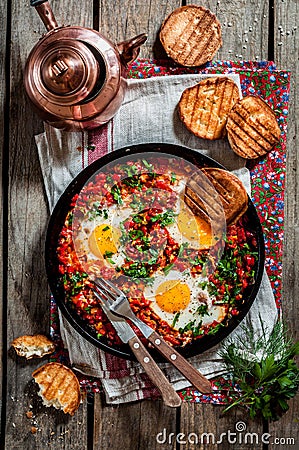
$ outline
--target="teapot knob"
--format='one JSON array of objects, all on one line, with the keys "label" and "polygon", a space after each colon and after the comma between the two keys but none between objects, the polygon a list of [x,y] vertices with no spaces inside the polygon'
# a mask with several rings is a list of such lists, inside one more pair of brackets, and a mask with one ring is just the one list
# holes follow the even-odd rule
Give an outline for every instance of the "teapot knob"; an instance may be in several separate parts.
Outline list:
[{"label": "teapot knob", "polygon": [[129,64],[135,60],[139,54],[141,45],[144,44],[147,39],[147,35],[143,33],[131,39],[122,42],[117,44],[117,47],[121,56],[121,57],[125,64]]}]

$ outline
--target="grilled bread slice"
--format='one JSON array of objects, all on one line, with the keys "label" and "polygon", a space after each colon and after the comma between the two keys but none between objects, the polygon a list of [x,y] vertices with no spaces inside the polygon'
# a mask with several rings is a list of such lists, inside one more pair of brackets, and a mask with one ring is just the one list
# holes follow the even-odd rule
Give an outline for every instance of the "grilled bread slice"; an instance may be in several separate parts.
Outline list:
[{"label": "grilled bread slice", "polygon": [[23,335],[25,336],[20,336],[14,340],[11,344],[14,349],[18,355],[26,358],[27,359],[35,358],[40,358],[46,355],[53,353],[55,350],[55,346],[53,342],[44,335]]},{"label": "grilled bread slice", "polygon": [[237,176],[226,170],[217,168],[205,168],[201,170],[212,184],[208,187],[209,183],[203,184],[202,175],[195,174],[186,185],[185,192],[185,201],[192,211],[197,215],[201,216],[204,220],[208,221],[217,228],[217,221],[221,219],[221,211],[219,211],[219,198],[221,202],[227,225],[230,225],[237,222],[246,211],[248,207],[248,196],[244,186]]},{"label": "grilled bread slice", "polygon": [[226,126],[228,139],[232,149],[236,153],[240,156],[247,159],[254,159],[263,156],[273,148],[273,146],[279,142],[281,132],[276,119],[275,113],[267,103],[259,97],[253,96],[247,96],[235,104],[229,114]]},{"label": "grilled bread slice", "polygon": [[181,7],[173,11],[165,20],[162,25],[160,32],[160,40],[168,56],[181,65],[190,67],[202,65],[211,60],[222,44],[221,30],[221,26],[215,15],[207,9],[201,6],[190,5]]},{"label": "grilled bread slice", "polygon": [[184,200],[187,205],[195,215],[201,217],[204,221],[212,226],[215,222],[219,222],[221,220],[220,216],[223,214],[222,203],[217,193],[207,177],[203,174],[202,170],[192,175],[186,183]]},{"label": "grilled bread slice", "polygon": [[66,413],[73,415],[80,405],[81,396],[80,391],[80,386],[77,378],[71,369],[59,363],[53,362],[44,365],[33,372],[32,375],[36,382],[40,388],[39,394],[42,398],[44,404],[48,407],[53,406],[57,409],[62,409]]},{"label": "grilled bread slice", "polygon": [[201,81],[196,85],[186,89],[183,93],[179,102],[179,114],[181,119],[189,131],[202,138],[212,140],[218,139],[224,137],[226,133],[226,124],[228,115],[234,105],[239,99],[239,91],[238,87],[233,80],[227,77],[209,77]]}]

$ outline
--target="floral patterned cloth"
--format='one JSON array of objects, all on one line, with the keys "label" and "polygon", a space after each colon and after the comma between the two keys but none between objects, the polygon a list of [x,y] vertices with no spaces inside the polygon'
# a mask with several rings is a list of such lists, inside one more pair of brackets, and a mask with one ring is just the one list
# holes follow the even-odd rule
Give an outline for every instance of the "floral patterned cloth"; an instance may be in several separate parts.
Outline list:
[{"label": "floral patterned cloth", "polygon": [[[261,160],[250,162],[249,167],[251,175],[252,189],[252,199],[258,213],[264,232],[266,256],[266,269],[271,282],[278,309],[281,308],[282,249],[283,242],[284,196],[286,157],[286,138],[290,81],[290,72],[281,70],[277,70],[273,62],[263,61],[258,62],[246,61],[233,62],[229,61],[214,61],[207,64],[201,69],[196,68],[192,69],[173,65],[170,61],[137,60],[129,67],[129,78],[143,78],[191,73],[199,73],[218,74],[235,73],[239,74],[243,96],[250,95],[257,95],[266,100],[276,113],[278,122],[281,129],[281,141],[268,155]],[[229,375],[212,381],[213,393],[209,395],[203,395],[192,388],[185,389],[180,394],[183,400],[187,401],[220,404],[227,404],[230,399],[229,391],[239,387],[233,386]],[[52,299],[51,304],[51,334],[57,345],[57,350],[52,359],[68,364],[68,356],[61,344],[58,315],[56,304]],[[101,385],[100,380],[79,376],[81,387],[91,392],[101,392]]]}]

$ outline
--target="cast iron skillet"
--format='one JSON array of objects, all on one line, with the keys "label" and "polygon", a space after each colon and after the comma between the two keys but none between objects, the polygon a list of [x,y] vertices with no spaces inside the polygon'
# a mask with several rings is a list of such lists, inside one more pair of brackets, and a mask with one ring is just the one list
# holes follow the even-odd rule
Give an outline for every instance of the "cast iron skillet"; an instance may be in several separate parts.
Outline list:
[{"label": "cast iron skillet", "polygon": [[[64,224],[71,200],[75,194],[80,192],[87,180],[97,171],[108,163],[125,156],[143,152],[144,158],[148,152],[157,152],[181,157],[199,167],[213,167],[224,168],[220,164],[208,157],[194,150],[177,145],[152,143],[135,145],[115,151],[106,155],[82,170],[67,188],[60,198],[51,216],[48,227],[46,239],[46,268],[48,280],[54,298],[63,315],[80,335],[96,346],[119,357],[127,359],[135,359],[128,345],[114,346],[109,345],[105,339],[98,339],[94,330],[82,319],[78,315],[72,305],[65,303],[64,291],[59,282],[58,262],[56,250],[59,234]],[[240,306],[240,312],[238,316],[233,316],[225,327],[221,328],[215,335],[207,335],[178,350],[187,358],[203,352],[216,345],[232,332],[245,316],[249,310],[257,294],[261,282],[264,265],[264,243],[262,227],[252,202],[249,198],[249,206],[247,212],[248,224],[246,228],[256,233],[258,257],[255,269],[255,283],[247,288],[244,293],[245,303]],[[161,356],[154,351],[155,358],[161,361]]]}]

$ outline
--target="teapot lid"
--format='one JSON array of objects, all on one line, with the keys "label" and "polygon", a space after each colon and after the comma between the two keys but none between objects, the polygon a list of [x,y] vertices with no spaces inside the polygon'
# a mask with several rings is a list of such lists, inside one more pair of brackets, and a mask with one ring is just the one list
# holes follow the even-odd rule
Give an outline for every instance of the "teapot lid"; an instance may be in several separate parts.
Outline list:
[{"label": "teapot lid", "polygon": [[41,38],[31,51],[26,62],[24,73],[24,82],[26,91],[30,99],[46,120],[53,120],[57,117],[62,120],[89,120],[103,112],[107,107],[107,112],[120,91],[124,90],[126,67],[122,62],[117,47],[95,30],[74,26],[66,26],[53,29]]},{"label": "teapot lid", "polygon": [[52,42],[50,46],[44,47],[42,52],[35,58],[35,84],[40,93],[48,98],[51,103],[69,105],[76,104],[82,101],[91,93],[97,82],[100,69],[96,59],[89,47],[77,40],[73,39],[64,39]]}]

